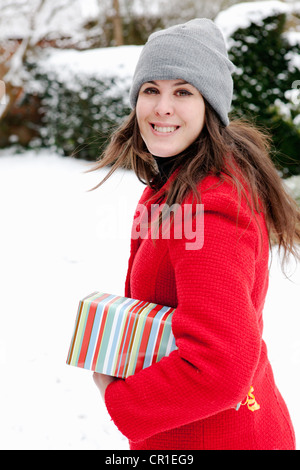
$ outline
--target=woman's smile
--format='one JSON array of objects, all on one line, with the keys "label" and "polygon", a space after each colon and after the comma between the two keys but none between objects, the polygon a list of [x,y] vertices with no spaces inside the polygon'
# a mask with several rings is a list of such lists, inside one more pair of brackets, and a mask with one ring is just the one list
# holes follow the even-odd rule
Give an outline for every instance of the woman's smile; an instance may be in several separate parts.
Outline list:
[{"label": "woman's smile", "polygon": [[181,127],[176,125],[171,124],[155,123],[150,123],[151,128],[152,128],[155,135],[159,135],[162,134],[167,136],[171,134],[171,135]]}]

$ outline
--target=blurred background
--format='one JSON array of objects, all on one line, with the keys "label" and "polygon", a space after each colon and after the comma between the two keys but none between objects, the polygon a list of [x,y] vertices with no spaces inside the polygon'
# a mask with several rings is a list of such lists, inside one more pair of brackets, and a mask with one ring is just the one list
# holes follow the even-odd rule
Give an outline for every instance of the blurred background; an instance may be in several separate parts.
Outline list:
[{"label": "blurred background", "polygon": [[[131,222],[138,199],[144,187],[130,170],[118,170],[110,180],[97,191],[88,191],[106,175],[106,168],[101,172],[85,173],[99,156],[111,133],[130,111],[128,97],[131,80],[142,46],[153,31],[198,17],[208,17],[216,22],[224,34],[230,58],[236,65],[232,117],[245,116],[271,132],[273,143],[272,158],[288,190],[300,204],[300,2],[275,0],[240,2],[232,0],[8,0],[0,0],[0,316],[0,449],[128,449],[127,441],[112,424],[89,372],[65,365],[79,300],[97,290],[123,296],[129,251]],[[300,267],[290,261],[286,278],[280,269],[280,260],[275,247],[270,263],[270,285],[265,307],[265,337],[278,386],[287,402],[300,444],[300,413],[299,400],[300,378]]]},{"label": "blurred background", "polygon": [[274,161],[284,177],[300,173],[300,116],[300,3],[292,1],[238,2],[234,0],[186,0],[183,7],[181,0],[86,0],[0,0],[0,78],[6,85],[6,104],[0,105],[0,149],[13,145],[18,149],[48,147],[66,156],[73,154],[78,158],[93,160],[97,158],[111,131],[129,113],[128,91],[133,70],[140,51],[140,47],[130,47],[144,44],[149,34],[159,29],[197,17],[206,17],[216,20],[226,37],[230,59],[236,64],[235,85],[232,115],[245,115],[272,132],[274,143]]}]

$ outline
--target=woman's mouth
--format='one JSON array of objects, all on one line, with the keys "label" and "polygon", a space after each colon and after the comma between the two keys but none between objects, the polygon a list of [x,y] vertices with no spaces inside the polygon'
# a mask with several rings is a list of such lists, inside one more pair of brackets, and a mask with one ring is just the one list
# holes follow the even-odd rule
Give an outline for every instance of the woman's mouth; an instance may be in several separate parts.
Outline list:
[{"label": "woman's mouth", "polygon": [[154,131],[161,133],[168,134],[175,132],[181,126],[162,126],[150,123]]}]

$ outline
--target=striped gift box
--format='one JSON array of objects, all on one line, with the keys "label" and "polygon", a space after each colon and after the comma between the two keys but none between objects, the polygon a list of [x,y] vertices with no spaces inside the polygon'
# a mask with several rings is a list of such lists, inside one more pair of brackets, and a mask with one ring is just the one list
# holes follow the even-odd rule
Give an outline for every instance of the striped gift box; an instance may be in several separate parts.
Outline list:
[{"label": "striped gift box", "polygon": [[121,378],[127,377],[157,362],[176,348],[175,341],[171,328],[171,321],[174,308],[105,293],[95,292],[80,301],[72,339],[67,360],[67,364]]}]

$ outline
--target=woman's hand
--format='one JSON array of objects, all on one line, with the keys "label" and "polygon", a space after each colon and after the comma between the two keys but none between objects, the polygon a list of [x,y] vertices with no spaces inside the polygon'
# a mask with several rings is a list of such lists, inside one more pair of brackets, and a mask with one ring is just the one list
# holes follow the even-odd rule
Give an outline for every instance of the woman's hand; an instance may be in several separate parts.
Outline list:
[{"label": "woman's hand", "polygon": [[104,400],[104,397],[107,386],[114,381],[117,380],[116,378],[111,376],[94,372],[93,377],[95,383],[99,390],[103,400]]}]

